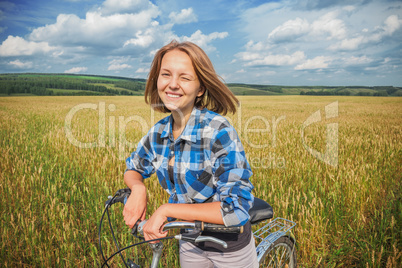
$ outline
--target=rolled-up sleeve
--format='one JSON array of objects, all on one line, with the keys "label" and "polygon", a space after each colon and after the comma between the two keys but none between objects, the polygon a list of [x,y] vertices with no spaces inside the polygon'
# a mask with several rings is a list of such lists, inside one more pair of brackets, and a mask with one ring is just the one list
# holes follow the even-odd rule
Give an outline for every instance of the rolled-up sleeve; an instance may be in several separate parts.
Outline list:
[{"label": "rolled-up sleeve", "polygon": [[155,171],[154,167],[152,164],[154,157],[154,155],[151,150],[151,146],[149,134],[141,139],[137,146],[137,148],[126,160],[126,172],[129,170],[133,170],[138,172],[142,175],[144,179],[150,177]]},{"label": "rolled-up sleeve", "polygon": [[250,218],[248,211],[252,207],[254,198],[251,193],[253,186],[249,179],[252,175],[252,171],[246,158],[244,150],[240,140],[236,132],[233,127],[227,127],[220,130],[216,136],[211,142],[211,157],[215,171],[214,175],[217,181],[217,197],[221,204],[221,212],[225,226],[243,226]]}]

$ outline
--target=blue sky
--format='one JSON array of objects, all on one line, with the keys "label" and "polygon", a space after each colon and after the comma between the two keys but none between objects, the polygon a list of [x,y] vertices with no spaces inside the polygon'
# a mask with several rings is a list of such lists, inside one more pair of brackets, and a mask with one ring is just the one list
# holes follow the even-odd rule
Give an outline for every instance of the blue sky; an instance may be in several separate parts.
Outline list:
[{"label": "blue sky", "polygon": [[173,39],[181,41],[190,40],[201,46],[211,58],[217,72],[227,82],[285,85],[355,85],[378,86],[385,85],[402,86],[402,1],[366,0],[292,0],[267,1],[223,0],[183,1],[175,0],[107,0],[103,1],[85,0],[20,0],[6,1],[0,0],[0,73],[30,72],[49,73],[68,73],[91,74],[146,78],[155,51]]}]

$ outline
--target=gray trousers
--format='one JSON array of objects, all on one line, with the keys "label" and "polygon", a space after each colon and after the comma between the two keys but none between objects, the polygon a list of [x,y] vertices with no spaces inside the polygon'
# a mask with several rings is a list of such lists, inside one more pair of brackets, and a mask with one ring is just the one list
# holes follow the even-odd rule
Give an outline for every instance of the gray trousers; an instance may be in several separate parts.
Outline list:
[{"label": "gray trousers", "polygon": [[254,237],[251,237],[250,242],[247,246],[240,250],[233,252],[224,253],[204,251],[196,247],[196,246],[189,242],[180,241],[180,250],[179,248],[180,256],[180,262],[181,268],[250,268],[258,268],[257,255],[256,256],[255,242]]}]

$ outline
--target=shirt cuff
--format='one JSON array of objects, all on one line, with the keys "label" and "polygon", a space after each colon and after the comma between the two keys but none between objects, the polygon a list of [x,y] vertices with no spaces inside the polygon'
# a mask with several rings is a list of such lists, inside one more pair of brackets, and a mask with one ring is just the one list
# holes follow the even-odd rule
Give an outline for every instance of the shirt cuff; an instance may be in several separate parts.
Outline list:
[{"label": "shirt cuff", "polygon": [[[226,227],[235,226],[242,226],[247,223],[250,217],[247,210],[242,206],[239,204],[238,200],[233,200],[229,197],[226,198],[226,199],[221,202],[221,212],[223,220],[224,223]],[[252,204],[252,199],[251,202]]]}]

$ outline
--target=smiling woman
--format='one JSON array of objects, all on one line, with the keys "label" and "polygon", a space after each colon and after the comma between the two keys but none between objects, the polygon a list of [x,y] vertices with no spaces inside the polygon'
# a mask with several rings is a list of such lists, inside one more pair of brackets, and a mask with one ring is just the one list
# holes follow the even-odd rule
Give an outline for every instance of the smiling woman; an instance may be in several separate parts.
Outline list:
[{"label": "smiling woman", "polygon": [[[238,100],[217,75],[208,57],[201,48],[190,42],[180,43],[173,41],[156,52],[146,86],[145,99],[156,110],[163,112],[171,112],[171,115],[159,121],[140,141],[135,152],[126,161],[127,169],[124,175],[125,182],[132,192],[125,205],[123,213],[126,224],[131,228],[139,221],[146,218],[147,192],[144,181],[155,172],[161,185],[170,195],[169,202],[159,207],[143,226],[145,240],[164,238],[168,233],[162,232],[163,224],[176,218],[187,221],[199,221],[230,226],[244,226],[244,233],[225,236],[224,241],[233,243],[226,249],[213,245],[193,244],[189,242],[180,242],[180,267],[212,267],[217,265],[225,267],[258,267],[255,245],[251,230],[249,210],[253,204],[252,185],[249,179],[252,173],[244,152],[243,146],[236,132],[226,119],[218,113],[235,112]],[[242,256],[240,262],[234,263],[234,258]],[[211,107],[212,111],[205,107]]]}]

